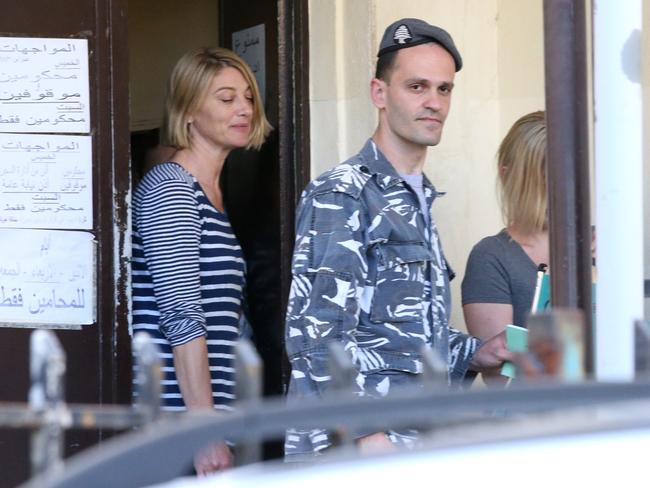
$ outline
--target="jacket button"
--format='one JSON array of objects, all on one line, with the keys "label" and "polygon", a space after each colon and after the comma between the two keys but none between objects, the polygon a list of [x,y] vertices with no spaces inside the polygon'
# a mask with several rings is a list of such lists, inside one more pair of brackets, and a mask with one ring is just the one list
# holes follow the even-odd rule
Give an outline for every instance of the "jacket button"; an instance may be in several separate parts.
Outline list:
[{"label": "jacket button", "polygon": [[362,173],[368,174],[369,172],[369,170],[367,166],[363,165],[359,168]]}]

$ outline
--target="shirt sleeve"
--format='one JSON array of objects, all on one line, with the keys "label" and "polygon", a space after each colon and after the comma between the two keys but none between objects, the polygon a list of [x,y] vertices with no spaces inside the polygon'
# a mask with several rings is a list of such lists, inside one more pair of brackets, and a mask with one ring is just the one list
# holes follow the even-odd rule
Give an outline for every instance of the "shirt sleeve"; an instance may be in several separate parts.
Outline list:
[{"label": "shirt sleeve", "polygon": [[[290,397],[295,398],[320,397],[327,388],[330,381],[328,362],[329,355],[328,348],[330,342],[339,341],[356,364],[357,343],[354,336],[358,325],[360,309],[359,301],[364,288],[367,272],[365,225],[360,220],[359,201],[344,193],[332,191],[304,199],[298,211],[296,240],[292,268],[292,281],[287,313],[286,336],[287,351],[292,368],[290,387]],[[357,369],[356,392],[360,396],[364,395],[362,374]]]},{"label": "shirt sleeve", "polygon": [[487,249],[480,242],[472,250],[468,259],[465,276],[462,283],[462,304],[485,303],[512,304],[512,297],[509,276],[503,264],[493,250]]},{"label": "shirt sleeve", "polygon": [[154,293],[160,314],[159,327],[162,333],[172,346],[182,345],[206,334],[206,321],[201,305],[200,272],[199,262],[201,229],[198,207],[193,188],[185,182],[170,180],[161,182],[147,192],[139,201],[135,210],[137,227],[142,240],[145,260],[152,277]]},{"label": "shirt sleeve", "polygon": [[481,345],[481,341],[477,338],[453,328],[449,328],[449,356],[450,386],[457,387],[464,385],[471,385],[478,373],[469,370],[469,364],[473,356]]}]

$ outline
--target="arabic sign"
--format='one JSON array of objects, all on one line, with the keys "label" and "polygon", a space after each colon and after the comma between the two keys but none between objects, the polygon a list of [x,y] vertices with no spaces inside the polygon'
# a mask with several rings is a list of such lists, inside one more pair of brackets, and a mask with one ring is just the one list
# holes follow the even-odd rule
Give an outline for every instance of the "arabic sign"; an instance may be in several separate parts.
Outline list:
[{"label": "arabic sign", "polygon": [[260,24],[249,28],[234,32],[232,36],[233,51],[246,61],[251,68],[258,84],[263,102],[266,100],[265,85],[266,78],[265,63],[265,31],[264,24]]},{"label": "arabic sign", "polygon": [[88,51],[87,39],[71,39],[0,37],[0,132],[73,133],[90,133]]},{"label": "arabic sign", "polygon": [[91,229],[93,224],[92,205],[92,177],[91,136],[20,134],[0,134],[0,228]]},{"label": "arabic sign", "polygon": [[15,327],[17,323],[27,326],[73,326],[95,323],[94,249],[95,245],[92,234],[80,231],[56,231],[17,229],[0,229],[0,327]]}]

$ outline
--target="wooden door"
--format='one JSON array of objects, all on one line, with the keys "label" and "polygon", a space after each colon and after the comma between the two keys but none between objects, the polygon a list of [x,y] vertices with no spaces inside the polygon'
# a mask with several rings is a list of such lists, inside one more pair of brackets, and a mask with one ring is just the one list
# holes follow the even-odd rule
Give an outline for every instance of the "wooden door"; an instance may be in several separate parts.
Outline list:
[{"label": "wooden door", "polygon": [[[97,305],[96,322],[81,329],[56,332],[67,355],[66,398],[67,402],[100,404],[130,402],[129,384],[130,366],[126,280],[128,244],[126,240],[127,207],[126,202],[129,190],[128,107],[128,89],[125,0],[69,0],[54,2],[47,0],[10,0],[3,2],[3,12],[0,18],[0,36],[7,37],[86,38],[89,46],[90,124],[92,140],[93,217],[94,225],[92,232],[98,244],[96,272]],[[1,327],[0,332],[0,401],[27,402],[29,383],[29,337],[31,330],[25,328]],[[0,428],[0,486],[14,486],[29,476],[29,432]],[[103,438],[108,433],[99,431],[69,431],[65,438],[66,455],[72,454]]]}]

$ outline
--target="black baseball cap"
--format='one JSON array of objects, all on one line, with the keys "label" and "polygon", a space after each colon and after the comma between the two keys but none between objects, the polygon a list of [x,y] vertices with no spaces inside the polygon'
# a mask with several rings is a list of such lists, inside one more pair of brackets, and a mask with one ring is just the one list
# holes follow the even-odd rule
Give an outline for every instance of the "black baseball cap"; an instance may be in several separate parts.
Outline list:
[{"label": "black baseball cap", "polygon": [[439,27],[431,25],[422,20],[413,18],[405,18],[394,22],[386,28],[379,46],[378,57],[390,52],[430,42],[435,42],[443,47],[453,57],[457,73],[462,67],[462,58],[455,45],[452,38],[448,32]]}]

